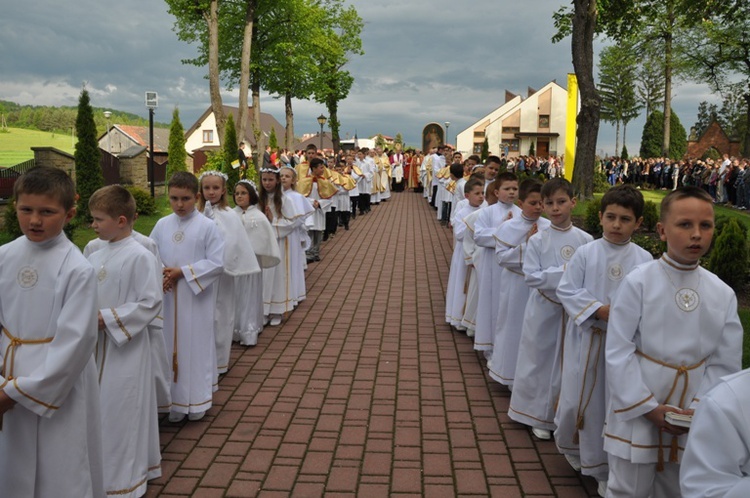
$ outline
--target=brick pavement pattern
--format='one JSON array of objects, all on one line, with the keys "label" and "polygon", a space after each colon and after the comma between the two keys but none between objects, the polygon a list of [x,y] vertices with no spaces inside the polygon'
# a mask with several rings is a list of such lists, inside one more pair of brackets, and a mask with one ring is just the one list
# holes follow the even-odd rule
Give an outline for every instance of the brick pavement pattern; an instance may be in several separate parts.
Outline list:
[{"label": "brick pavement pattern", "polygon": [[550,442],[536,441],[525,428],[506,417],[510,392],[489,378],[468,337],[453,331],[444,321],[444,296],[452,250],[452,231],[440,226],[422,195],[404,191],[352,221],[350,231],[339,230],[335,237],[322,245],[322,262],[311,264],[306,273],[308,297],[279,327],[267,327],[253,349],[233,345],[229,372],[222,378],[211,409],[203,420],[174,425],[163,420],[160,427],[163,457],[161,478],[150,482],[147,496],[246,497],[282,497],[491,496],[495,497],[538,496],[579,497],[597,496],[595,480],[578,476]]}]

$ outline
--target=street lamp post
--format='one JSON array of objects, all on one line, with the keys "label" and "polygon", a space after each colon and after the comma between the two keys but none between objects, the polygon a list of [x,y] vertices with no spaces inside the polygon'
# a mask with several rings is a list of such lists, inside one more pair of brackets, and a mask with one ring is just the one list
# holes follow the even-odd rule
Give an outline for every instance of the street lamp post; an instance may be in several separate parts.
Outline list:
[{"label": "street lamp post", "polygon": [[449,127],[451,123],[448,121],[444,122],[446,130],[445,144],[447,145],[449,142],[449,132],[448,134]]},{"label": "street lamp post", "polygon": [[320,128],[320,149],[322,152],[323,148],[323,128],[326,122],[327,122],[327,118],[325,115],[321,114],[317,119],[318,124],[319,122]]},{"label": "street lamp post", "polygon": [[107,150],[109,155],[110,161],[110,168],[112,165],[112,160],[111,141],[110,132],[109,119],[111,116],[111,111],[104,111],[103,114],[106,120],[107,132]]},{"label": "street lamp post", "polygon": [[149,169],[148,174],[149,172],[150,191],[152,198],[155,197],[155,190],[154,145],[154,134],[153,129],[154,111],[158,106],[158,97],[157,92],[147,91],[145,94],[146,106],[149,110]]}]

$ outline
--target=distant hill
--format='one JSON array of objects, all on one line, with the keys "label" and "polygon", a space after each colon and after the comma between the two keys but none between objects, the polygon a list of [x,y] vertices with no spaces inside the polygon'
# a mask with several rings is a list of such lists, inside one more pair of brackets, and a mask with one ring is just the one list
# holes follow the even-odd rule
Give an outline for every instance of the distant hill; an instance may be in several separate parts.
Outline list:
[{"label": "distant hill", "polygon": [[[63,107],[21,105],[11,101],[0,100],[0,123],[4,121],[6,126],[10,127],[51,132],[70,135],[75,124],[77,113],[77,106],[61,106]],[[137,115],[112,109],[94,108],[94,117],[98,134],[106,132],[107,120],[103,114],[106,109],[113,113],[109,119],[109,124],[117,124],[143,126],[148,126],[148,120]],[[160,128],[168,128],[169,124],[155,122],[154,126]]]},{"label": "distant hill", "polygon": [[30,147],[38,147],[51,146],[69,153],[73,154],[74,150],[74,145],[77,138],[71,135],[70,130],[65,134],[54,133],[16,128],[8,128],[8,132],[0,132],[0,167],[8,167],[33,158],[33,152]]}]

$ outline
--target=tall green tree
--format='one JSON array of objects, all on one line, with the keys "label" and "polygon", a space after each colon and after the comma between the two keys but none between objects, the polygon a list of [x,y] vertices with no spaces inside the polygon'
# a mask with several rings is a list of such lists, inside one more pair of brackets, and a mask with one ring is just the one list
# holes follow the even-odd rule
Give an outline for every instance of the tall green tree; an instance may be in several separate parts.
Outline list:
[{"label": "tall green tree", "polygon": [[199,57],[182,61],[185,63],[200,66],[208,66],[208,75],[211,106],[216,122],[219,137],[223,137],[226,118],[223,107],[221,92],[219,49],[220,37],[219,28],[220,24],[220,5],[228,3],[217,0],[165,0],[168,6],[168,12],[175,17],[174,29],[179,39],[188,43],[197,43],[199,47]]},{"label": "tall green tree", "polygon": [[91,218],[88,208],[88,201],[93,193],[104,185],[104,181],[101,169],[101,152],[98,145],[96,127],[92,108],[88,91],[84,87],[79,97],[78,110],[76,125],[77,141],[74,154],[75,160],[76,186],[79,197],[77,218],[87,223]]},{"label": "tall green tree", "polygon": [[[616,126],[616,134],[615,155],[620,151],[620,125],[623,124],[625,128],[628,122],[637,117],[640,107],[636,95],[635,85],[637,61],[637,55],[631,42],[623,41],[615,45],[607,46],[601,51],[599,65],[599,82],[598,89],[602,99],[601,110],[601,119]],[[625,143],[625,136],[622,142]]]},{"label": "tall green tree", "polygon": [[270,146],[272,150],[274,150],[278,149],[278,140],[275,129],[276,128],[272,127],[269,136],[269,146]]},{"label": "tall green tree", "polygon": [[678,117],[673,111],[670,115],[671,123],[670,145],[669,153],[665,156],[662,151],[663,135],[663,116],[661,111],[654,111],[647,119],[643,131],[640,150],[640,156],[645,158],[662,157],[668,157],[672,159],[681,159],[687,151],[687,134]]},{"label": "tall green tree", "polygon": [[656,60],[656,56],[649,50],[639,50],[640,54],[641,62],[637,69],[636,82],[637,80],[637,93],[647,117],[655,110],[663,106],[664,87],[663,78],[663,73],[660,62]]},{"label": "tall green tree", "polygon": [[718,119],[718,106],[715,104],[710,104],[705,101],[701,101],[698,107],[697,120],[692,129],[696,136],[696,137],[701,137],[711,123],[711,122]]},{"label": "tall green tree", "polygon": [[697,27],[690,31],[690,42],[692,50],[688,54],[693,77],[709,84],[713,91],[722,94],[725,98],[739,89],[744,101],[745,116],[742,136],[743,152],[747,155],[750,150],[750,4],[742,1],[728,0],[721,2],[705,0],[695,0],[692,6],[694,16],[701,20]]},{"label": "tall green tree", "polygon": [[348,95],[354,80],[353,76],[344,69],[351,56],[363,54],[361,33],[364,23],[353,6],[344,7],[342,0],[323,0],[327,14],[326,23],[323,28],[323,37],[319,39],[320,49],[315,55],[319,71],[314,78],[314,99],[318,102],[324,104],[329,112],[328,124],[331,131],[334,150],[338,152],[340,144],[340,123],[338,119],[338,108],[339,102],[345,99]]},{"label": "tall green tree", "polygon": [[186,163],[187,157],[187,152],[185,146],[185,138],[184,129],[179,116],[179,110],[176,106],[173,111],[171,124],[170,128],[168,150],[168,163],[166,175],[168,180],[176,171],[187,171]]},{"label": "tall green tree", "polygon": [[234,187],[239,180],[240,168],[234,168],[231,163],[238,159],[238,144],[235,125],[232,113],[230,113],[227,118],[225,134],[224,140],[222,146],[224,161],[222,171],[228,176],[227,185],[227,192],[233,192]]}]

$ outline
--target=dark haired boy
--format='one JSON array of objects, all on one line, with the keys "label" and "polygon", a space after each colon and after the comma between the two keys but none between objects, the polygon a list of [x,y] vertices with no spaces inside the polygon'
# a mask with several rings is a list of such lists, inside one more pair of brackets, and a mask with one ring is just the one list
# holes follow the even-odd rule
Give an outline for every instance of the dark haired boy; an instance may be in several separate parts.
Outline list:
[{"label": "dark haired boy", "polygon": [[660,259],[640,265],[624,278],[611,309],[606,344],[606,367],[609,396],[604,446],[609,455],[608,496],[680,496],[679,473],[681,452],[685,445],[687,430],[666,421],[669,411],[690,416],[708,391],[724,377],[741,369],[743,330],[738,317],[736,294],[715,275],[699,265],[700,258],[709,250],[714,230],[713,199],[699,187],[682,187],[668,194],[662,201],[658,231],[668,250]]},{"label": "dark haired boy", "polygon": [[602,238],[578,248],[563,275],[557,290],[557,295],[570,319],[565,333],[561,392],[555,419],[555,440],[559,450],[576,469],[597,479],[601,496],[605,494],[608,472],[607,455],[603,447],[602,433],[606,407],[606,392],[605,364],[603,356],[610,306],[622,280],[634,267],[653,259],[649,253],[630,241],[632,234],[641,224],[645,201],[640,191],[629,185],[622,185],[609,189],[602,198],[599,216],[603,232]]},{"label": "dark haired boy", "polygon": [[23,237],[0,247],[0,406],[0,486],[4,497],[41,497],[54,496],[105,497],[103,486],[98,382],[94,355],[97,339],[97,278],[94,270],[63,232],[63,228],[75,215],[75,185],[63,170],[50,167],[35,167],[19,177],[14,186],[15,209]]},{"label": "dark haired boy", "polygon": [[521,210],[515,203],[518,191],[518,184],[517,177],[511,173],[503,173],[497,177],[494,183],[490,186],[498,200],[497,203],[480,211],[474,225],[473,239],[480,248],[478,271],[479,297],[477,308],[477,320],[474,341],[474,349],[486,352],[485,356],[489,359],[493,345],[492,340],[498,316],[497,304],[501,287],[501,277],[502,269],[495,260],[495,233],[502,223],[521,214]]},{"label": "dark haired boy", "polygon": [[212,405],[212,394],[217,388],[218,379],[215,348],[214,317],[216,306],[216,282],[223,273],[224,242],[215,222],[196,210],[195,204],[198,198],[199,182],[193,174],[186,172],[177,172],[168,181],[168,197],[173,213],[160,219],[156,224],[150,235],[157,245],[163,264],[163,290],[165,294],[163,305],[164,329],[168,356],[172,362],[172,407],[168,419],[174,423],[182,421],[187,415],[190,420],[200,420]]},{"label": "dark haired boy", "polygon": [[535,234],[529,240],[524,258],[523,269],[526,284],[530,287],[531,293],[526,307],[513,388],[508,414],[511,419],[532,427],[532,432],[538,439],[550,439],[554,424],[555,406],[559,395],[561,374],[562,343],[565,324],[564,311],[556,295],[557,286],[577,248],[591,241],[593,237],[572,225],[571,214],[576,202],[571,184],[566,179],[556,178],[545,182],[541,191],[545,214],[551,223],[550,227]]},{"label": "dark haired boy", "polygon": [[498,319],[493,339],[493,349],[492,358],[488,363],[489,375],[496,381],[513,389],[520,339],[523,326],[524,314],[530,291],[525,282],[522,268],[528,240],[536,233],[549,227],[550,221],[540,217],[543,210],[541,193],[542,183],[535,179],[525,179],[519,186],[519,206],[521,210],[520,216],[515,217],[502,224],[497,230],[494,237],[496,241],[495,259],[502,269],[501,277],[503,284],[499,294],[498,313],[503,319]]}]

